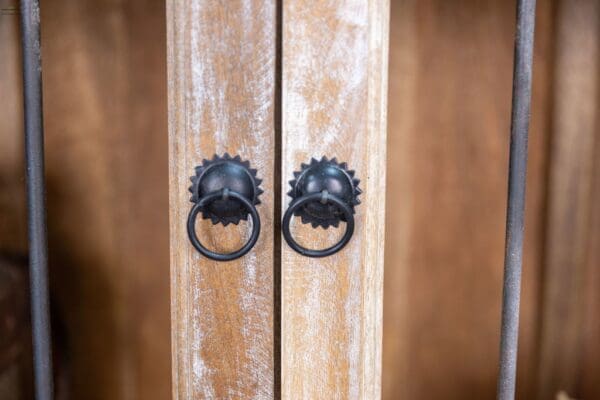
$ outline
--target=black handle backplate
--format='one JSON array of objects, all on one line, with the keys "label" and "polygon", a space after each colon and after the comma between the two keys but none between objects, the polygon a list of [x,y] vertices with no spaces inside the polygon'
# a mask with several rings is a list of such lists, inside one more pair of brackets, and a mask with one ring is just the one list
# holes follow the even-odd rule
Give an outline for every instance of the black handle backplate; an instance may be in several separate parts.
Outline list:
[{"label": "black handle backplate", "polygon": [[[196,175],[191,177],[192,185],[189,190],[192,194],[191,200],[194,204],[188,216],[187,227],[189,239],[196,249],[205,256],[214,260],[225,261],[236,259],[244,255],[253,247],[257,240],[260,232],[260,220],[255,206],[260,204],[259,195],[263,193],[259,186],[262,181],[256,177],[256,169],[251,169],[248,161],[242,161],[239,156],[232,157],[226,152],[223,157],[215,156],[210,160],[204,159],[202,165],[195,167]],[[201,243],[196,234],[195,223],[197,216],[201,213],[203,219],[210,219],[214,225],[220,223],[226,226],[231,223],[237,225],[242,219],[247,221],[249,214],[253,220],[252,232],[246,244],[238,250],[227,254],[217,253],[207,248]]]},{"label": "black handle backplate", "polygon": [[[312,158],[309,164],[302,164],[300,171],[294,172],[294,179],[290,181],[291,189],[288,195],[293,198],[283,218],[282,229],[285,240],[298,253],[311,257],[324,257],[335,253],[342,249],[351,239],[354,229],[354,220],[355,206],[361,203],[357,196],[362,192],[358,186],[360,181],[355,178],[355,171],[347,169],[347,163],[338,163],[336,158],[329,160],[323,156],[320,161]],[[338,227],[340,220],[347,223],[345,234],[339,242],[328,248],[320,250],[308,249],[297,243],[290,232],[290,224],[292,215],[300,217],[302,223],[309,223],[315,228],[320,226],[326,229],[331,226]]]}]

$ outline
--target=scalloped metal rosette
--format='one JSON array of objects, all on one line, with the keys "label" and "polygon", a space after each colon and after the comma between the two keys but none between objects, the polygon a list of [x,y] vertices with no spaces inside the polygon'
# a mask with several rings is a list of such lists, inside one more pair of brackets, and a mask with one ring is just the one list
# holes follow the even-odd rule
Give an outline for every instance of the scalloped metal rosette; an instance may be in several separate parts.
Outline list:
[{"label": "scalloped metal rosette", "polygon": [[[301,164],[301,171],[294,171],[294,179],[289,182],[291,189],[288,194],[294,200],[309,194],[326,192],[341,199],[355,212],[355,206],[361,203],[358,197],[363,191],[358,187],[360,180],[355,177],[355,170],[349,170],[346,162],[339,163],[335,157],[330,159],[324,156],[319,160],[312,158],[308,164]],[[301,207],[294,212],[294,216],[299,216],[303,224],[310,224],[315,228],[320,226],[326,229],[330,226],[338,227],[340,221],[347,222],[343,212],[336,205],[329,202],[311,202]]]},{"label": "scalloped metal rosette", "polygon": [[[245,161],[238,155],[232,157],[227,152],[222,156],[214,155],[211,160],[204,159],[201,165],[195,167],[196,174],[190,178],[192,185],[188,190],[192,193],[191,202],[196,203],[204,196],[210,193],[224,189],[237,192],[245,197],[254,205],[260,204],[259,196],[264,192],[259,186],[263,180],[257,178],[257,170],[250,167],[249,161]],[[239,202],[232,198],[223,198],[211,202],[201,209],[202,219],[210,219],[213,224],[221,223],[225,226],[231,223],[237,225],[242,220],[248,220],[249,213]]]}]

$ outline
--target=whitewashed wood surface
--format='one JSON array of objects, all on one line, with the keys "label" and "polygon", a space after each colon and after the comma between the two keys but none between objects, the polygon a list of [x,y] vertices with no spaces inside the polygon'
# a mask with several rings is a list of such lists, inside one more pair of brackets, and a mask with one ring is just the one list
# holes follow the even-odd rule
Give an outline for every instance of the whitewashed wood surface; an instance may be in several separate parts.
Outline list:
[{"label": "whitewashed wood surface", "polygon": [[[301,256],[283,244],[282,255],[282,399],[375,399],[380,397],[383,259],[385,194],[387,61],[389,3],[384,0],[358,1],[285,1],[283,5],[282,152],[282,187],[283,204],[286,208],[290,199],[285,194],[289,188],[287,182],[302,163],[323,156],[347,162],[361,180],[361,204],[356,209],[356,230],[349,245],[338,253],[327,258],[313,259]],[[292,230],[306,247],[321,248],[341,234],[332,228],[326,230],[304,226],[297,220],[292,220]]]},{"label": "whitewashed wood surface", "polygon": [[[274,0],[254,0],[221,2],[206,0],[183,1],[169,0],[167,6],[169,122],[172,328],[174,399],[271,399],[274,395],[273,284],[273,189],[275,62],[275,27],[276,9]],[[190,207],[189,178],[203,159],[227,151],[250,161],[263,182],[262,204],[258,206],[262,227],[259,240],[250,253],[232,262],[215,262],[201,256],[191,245],[186,234],[186,220]],[[200,239],[213,249],[228,252],[240,247],[250,231],[249,225],[243,222],[238,226],[213,226],[205,220],[196,224]]]}]

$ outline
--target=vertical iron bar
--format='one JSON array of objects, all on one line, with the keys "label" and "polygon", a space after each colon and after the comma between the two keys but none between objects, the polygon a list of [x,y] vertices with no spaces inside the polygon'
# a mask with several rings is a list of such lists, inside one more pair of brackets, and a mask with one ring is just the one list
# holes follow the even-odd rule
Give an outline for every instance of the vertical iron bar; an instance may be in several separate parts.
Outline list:
[{"label": "vertical iron bar", "polygon": [[41,58],[40,29],[40,12],[38,0],[21,0],[21,29],[22,39],[25,134],[26,168],[28,199],[28,219],[31,307],[33,344],[35,396],[36,400],[53,400],[53,381],[51,347],[49,297],[47,261],[46,217],[45,208],[44,165]]},{"label": "vertical iron bar", "polygon": [[517,14],[514,61],[509,170],[504,273],[503,300],[501,324],[500,363],[497,391],[497,400],[511,400],[515,398],[520,296],[521,284],[522,254],[524,230],[524,219],[528,134],[531,94],[533,51],[536,0],[517,0]]}]

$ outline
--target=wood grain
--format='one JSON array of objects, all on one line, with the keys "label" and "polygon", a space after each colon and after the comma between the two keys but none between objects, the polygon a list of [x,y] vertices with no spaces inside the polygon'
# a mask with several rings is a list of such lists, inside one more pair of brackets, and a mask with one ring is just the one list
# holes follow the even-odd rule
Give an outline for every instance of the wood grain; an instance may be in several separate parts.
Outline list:
[{"label": "wood grain", "polygon": [[164,2],[153,0],[100,0],[81,2],[54,0],[41,6],[49,244],[54,336],[59,345],[57,350],[65,380],[59,384],[60,395],[76,399],[155,400],[168,398],[170,394],[168,223],[167,136]]},{"label": "wood grain", "polygon": [[589,264],[589,256],[599,244],[590,240],[594,209],[599,205],[598,198],[593,198],[594,166],[598,166],[595,142],[600,139],[598,127],[600,52],[600,1],[594,0],[558,1],[557,18],[552,126],[553,130],[549,182],[547,228],[543,282],[543,297],[538,389],[537,394],[539,400],[553,397],[561,390],[579,398],[584,355],[596,346],[584,346],[586,319],[593,319],[593,314],[586,314],[589,310],[586,305],[589,300],[586,290],[598,290],[598,285],[590,286],[588,268],[597,268],[599,264]]},{"label": "wood grain", "polygon": [[[386,257],[385,271],[383,369],[383,399],[490,399],[495,397],[499,335],[504,241],[515,8],[515,2],[465,0],[449,2],[440,0],[392,2],[390,59]],[[527,196],[518,388],[519,398],[532,398],[535,375],[537,313],[544,223],[545,173],[550,90],[552,19],[552,2],[539,1],[537,22]]]},{"label": "wood grain", "polygon": [[[490,398],[494,397],[506,186],[505,182],[515,1],[393,0],[392,5],[388,161],[383,367],[383,399]],[[168,297],[167,149],[164,2],[157,0],[98,0],[83,2],[52,0],[42,3],[46,133],[49,181],[48,198],[55,316],[63,322],[64,354],[70,355],[69,392],[74,399],[166,399],[171,397]],[[589,28],[595,14],[582,15],[561,40],[553,25],[598,0],[578,0],[553,11],[555,1],[538,0],[526,237],[518,389],[520,398],[535,398],[539,382],[537,351],[538,319],[543,308],[539,291],[547,256],[568,250],[551,250],[543,244],[547,219],[564,211],[552,200],[545,209],[550,192],[561,191],[563,205],[573,211],[571,201],[585,203],[579,194],[572,198],[557,186],[547,191],[546,168],[558,154],[576,157],[546,136],[559,134],[557,118],[569,119],[561,124],[572,130],[580,113],[594,110],[595,151],[590,197],[582,297],[585,310],[577,336],[581,347],[576,389],[570,398],[599,399],[600,343],[599,293],[600,235],[598,152],[598,103],[585,103],[568,88],[572,84],[584,86],[580,94],[588,99],[598,76],[588,65],[580,77],[566,62],[569,51],[575,53],[573,68],[594,61],[583,57],[595,35],[572,41]],[[17,15],[1,15],[0,28],[0,249],[21,252],[26,246],[21,139],[22,125],[18,56]],[[296,331],[310,357],[336,355],[342,360],[353,330],[332,332],[343,339],[337,348],[330,330],[322,329],[313,337]],[[341,276],[349,283],[355,270],[311,269],[301,264],[291,276],[304,285],[315,275],[327,294],[355,286],[330,283]],[[323,380],[305,380],[308,389],[334,381],[343,389],[350,362],[339,362],[340,367],[311,371],[305,359],[286,366],[304,366],[294,376],[299,379],[319,375]],[[360,321],[360,313],[329,313],[333,321],[321,322],[307,310],[292,322],[294,327],[320,329],[342,320]],[[313,155],[309,150],[335,147],[313,139],[306,145],[300,135],[291,137],[303,151],[282,176],[285,187],[293,169]],[[322,312],[342,300],[339,295],[301,299]],[[303,240],[325,240],[325,233],[294,223]],[[331,98],[330,109],[324,109],[322,122],[330,111],[344,108]],[[551,350],[569,361],[574,354],[559,348]],[[331,60],[317,55],[311,60],[320,67]],[[211,342],[216,355],[230,344]],[[559,84],[567,87],[564,102],[560,98]],[[590,149],[582,150],[580,163],[586,162]],[[213,46],[235,41],[218,37]],[[568,317],[553,313],[551,318],[567,321]],[[571,380],[573,373],[556,362]],[[368,211],[363,201],[358,213]],[[221,20],[230,15],[225,6]]]},{"label": "wood grain", "polygon": [[[347,162],[362,181],[362,203],[356,210],[356,230],[350,244],[337,254],[323,259],[311,259],[295,253],[285,244],[282,248],[282,399],[371,399],[380,397],[384,221],[386,108],[387,86],[388,2],[383,0],[363,1],[283,2],[282,116],[282,187],[286,186],[301,163],[323,155]],[[303,244],[315,248],[322,248],[335,230],[312,229],[292,219],[292,229]],[[287,206],[289,199],[284,195],[283,205]]]},{"label": "wood grain", "polygon": [[[272,0],[254,0],[223,2],[200,0],[184,2],[172,0],[167,2],[169,98],[169,120],[172,326],[174,399],[270,399],[274,396],[273,279],[273,215],[274,127],[276,2]],[[232,262],[215,262],[202,257],[190,244],[186,231],[187,215],[190,209],[189,178],[203,159],[226,151],[250,161],[264,182],[259,210],[262,226],[259,241],[250,253]],[[238,227],[211,226],[205,221],[197,227],[203,241],[221,251],[231,251],[242,245],[249,228],[244,222]]]}]

